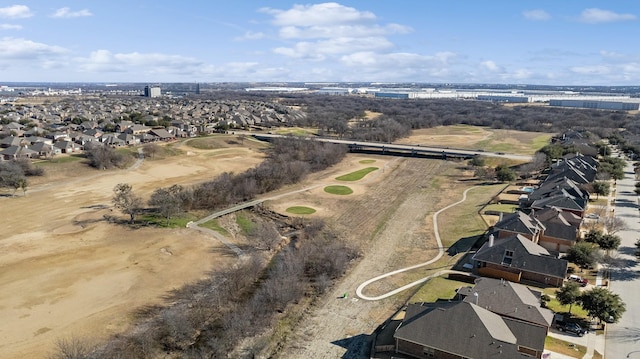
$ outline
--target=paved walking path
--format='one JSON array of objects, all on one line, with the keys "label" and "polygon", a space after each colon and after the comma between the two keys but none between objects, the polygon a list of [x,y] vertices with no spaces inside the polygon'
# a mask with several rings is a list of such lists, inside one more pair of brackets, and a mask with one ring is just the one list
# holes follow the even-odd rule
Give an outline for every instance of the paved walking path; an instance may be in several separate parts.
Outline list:
[{"label": "paved walking path", "polygon": [[425,282],[430,279],[447,273],[459,273],[467,275],[470,273],[448,270],[440,271],[434,274],[420,279],[396,289],[384,294],[374,297],[370,297],[363,294],[362,292],[366,286],[384,278],[400,273],[426,266],[433,263],[441,258],[444,254],[444,248],[439,234],[437,217],[440,213],[446,210],[464,202],[466,200],[467,194],[470,190],[477,187],[474,186],[467,189],[463,192],[463,198],[459,201],[442,208],[433,215],[433,222],[434,232],[438,247],[438,254],[433,258],[423,263],[389,272],[370,279],[361,284],[356,290],[356,295],[362,299],[373,301],[383,299]]}]

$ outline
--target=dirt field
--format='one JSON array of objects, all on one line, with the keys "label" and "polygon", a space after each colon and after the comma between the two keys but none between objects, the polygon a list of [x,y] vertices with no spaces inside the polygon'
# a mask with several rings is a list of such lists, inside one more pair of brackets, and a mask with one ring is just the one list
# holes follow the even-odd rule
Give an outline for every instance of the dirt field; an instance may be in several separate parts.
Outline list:
[{"label": "dirt field", "polygon": [[111,209],[112,188],[119,182],[131,183],[135,192],[145,198],[156,188],[178,183],[187,184],[204,181],[223,171],[242,171],[259,163],[262,155],[254,150],[238,147],[230,149],[203,151],[181,145],[181,155],[146,161],[136,170],[95,171],[77,162],[50,171],[47,178],[39,179],[28,189],[26,197],[0,197],[0,218],[4,219],[0,242],[0,358],[44,358],[60,338],[93,336],[97,341],[124,329],[131,321],[131,315],[136,308],[160,302],[163,295],[168,291],[199,278],[215,266],[227,266],[236,259],[218,242],[186,229],[130,229],[125,226],[105,223],[103,215],[119,214]]}]

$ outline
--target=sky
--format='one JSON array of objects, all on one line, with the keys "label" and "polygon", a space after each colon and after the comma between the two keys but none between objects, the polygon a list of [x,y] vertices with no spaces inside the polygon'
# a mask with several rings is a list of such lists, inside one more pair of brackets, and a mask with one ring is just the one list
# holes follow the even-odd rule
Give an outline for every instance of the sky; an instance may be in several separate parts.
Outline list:
[{"label": "sky", "polygon": [[629,86],[640,84],[640,1],[632,0],[492,0],[443,1],[437,0],[371,0],[330,2],[237,0],[233,1],[194,0],[56,0],[10,1],[0,0],[0,82],[217,82],[395,82]]}]

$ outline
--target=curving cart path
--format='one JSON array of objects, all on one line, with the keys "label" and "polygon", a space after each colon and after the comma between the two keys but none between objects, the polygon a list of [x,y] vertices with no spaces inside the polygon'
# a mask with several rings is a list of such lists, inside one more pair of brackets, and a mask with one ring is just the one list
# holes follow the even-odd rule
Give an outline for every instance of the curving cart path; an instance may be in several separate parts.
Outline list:
[{"label": "curving cart path", "polygon": [[432,278],[448,273],[460,273],[467,274],[469,273],[450,270],[443,270],[429,276],[420,279],[384,294],[375,297],[365,296],[362,292],[368,285],[382,279],[393,275],[429,265],[440,259],[444,254],[444,248],[439,234],[437,217],[440,213],[465,201],[468,193],[471,189],[478,188],[475,186],[464,190],[462,199],[439,210],[433,214],[433,222],[434,232],[438,247],[438,253],[435,257],[428,261],[423,263],[389,272],[368,280],[361,284],[356,290],[356,295],[362,299],[372,301],[383,299],[391,296],[410,288],[422,283]]}]

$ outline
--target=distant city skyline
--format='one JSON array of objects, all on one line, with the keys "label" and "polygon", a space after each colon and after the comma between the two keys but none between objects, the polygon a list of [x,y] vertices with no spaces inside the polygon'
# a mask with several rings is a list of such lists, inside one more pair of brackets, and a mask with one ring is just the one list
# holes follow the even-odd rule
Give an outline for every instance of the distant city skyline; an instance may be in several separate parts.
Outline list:
[{"label": "distant city skyline", "polygon": [[616,0],[608,1],[474,1],[453,3],[437,1],[350,1],[328,2],[262,1],[252,0],[224,3],[210,1],[118,0],[94,2],[49,0],[37,1],[0,2],[0,84],[6,82],[388,82],[627,86],[640,85],[640,51],[635,40],[640,32],[640,2]]}]

